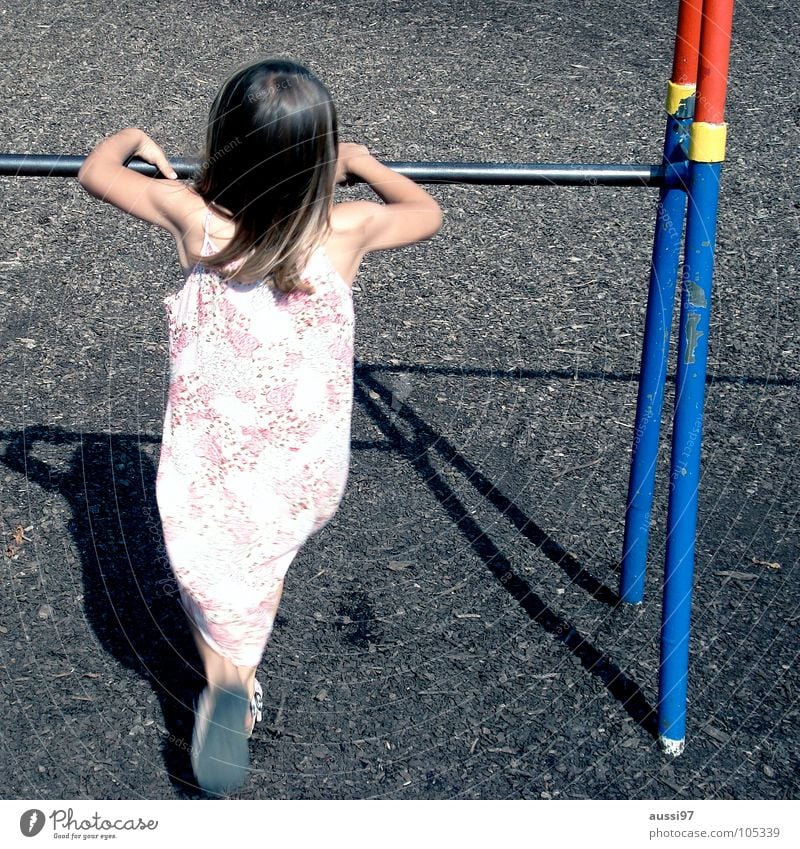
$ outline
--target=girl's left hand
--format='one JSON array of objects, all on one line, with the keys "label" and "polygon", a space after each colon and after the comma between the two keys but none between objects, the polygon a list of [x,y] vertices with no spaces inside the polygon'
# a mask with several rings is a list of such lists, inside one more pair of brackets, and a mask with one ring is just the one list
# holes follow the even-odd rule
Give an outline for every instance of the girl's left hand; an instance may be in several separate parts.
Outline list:
[{"label": "girl's left hand", "polygon": [[169,179],[177,179],[178,175],[173,169],[161,147],[147,135],[143,133],[143,138],[138,145],[132,155],[142,159],[151,164],[155,165],[162,174]]}]

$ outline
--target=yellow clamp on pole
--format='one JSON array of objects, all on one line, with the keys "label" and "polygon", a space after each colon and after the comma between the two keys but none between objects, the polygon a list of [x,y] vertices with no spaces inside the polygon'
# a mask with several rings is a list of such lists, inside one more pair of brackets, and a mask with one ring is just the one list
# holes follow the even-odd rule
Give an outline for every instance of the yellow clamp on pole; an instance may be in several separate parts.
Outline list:
[{"label": "yellow clamp on pole", "polygon": [[695,95],[696,91],[696,86],[691,84],[680,84],[668,81],[667,86],[666,109],[667,113],[671,116],[675,116],[680,108],[683,102]]},{"label": "yellow clamp on pole", "polygon": [[704,122],[694,122],[690,129],[689,160],[696,162],[704,162],[708,163],[721,162],[725,161],[725,153],[727,129],[727,124],[723,123],[715,124]]}]

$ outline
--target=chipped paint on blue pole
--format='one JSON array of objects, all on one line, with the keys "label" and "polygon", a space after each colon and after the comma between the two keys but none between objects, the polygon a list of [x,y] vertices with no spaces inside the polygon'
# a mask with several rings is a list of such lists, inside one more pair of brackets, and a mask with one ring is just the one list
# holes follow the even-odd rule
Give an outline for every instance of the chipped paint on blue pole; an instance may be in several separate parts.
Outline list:
[{"label": "chipped paint on blue pole", "polygon": [[691,162],[687,224],[682,285],[675,409],[671,463],[659,681],[659,741],[668,754],[678,755],[683,751],[685,738],[690,629],[704,400],[717,211],[721,162]]},{"label": "chipped paint on blue pole", "polygon": [[[669,179],[660,191],[652,255],[628,492],[620,583],[620,597],[623,602],[638,604],[643,600],[650,524],[672,319],[686,205],[686,186],[680,179]],[[668,172],[679,175],[687,160],[687,136],[694,107],[694,86],[678,86],[670,81],[668,91],[668,116],[664,147],[663,162]]]}]

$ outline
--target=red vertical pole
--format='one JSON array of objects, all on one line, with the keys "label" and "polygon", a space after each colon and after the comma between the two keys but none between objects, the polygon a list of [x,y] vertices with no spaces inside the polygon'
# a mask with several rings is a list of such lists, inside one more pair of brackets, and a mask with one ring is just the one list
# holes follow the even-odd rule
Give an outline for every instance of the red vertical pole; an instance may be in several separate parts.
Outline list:
[{"label": "red vertical pole", "polygon": [[679,8],[671,82],[680,85],[695,85],[697,81],[697,74],[703,1],[699,0],[681,0]]},{"label": "red vertical pole", "polygon": [[699,72],[698,89],[702,96],[697,99],[694,121],[720,125],[723,121],[726,94],[733,7],[733,0],[705,0],[703,7],[703,20],[700,45],[701,62]]}]

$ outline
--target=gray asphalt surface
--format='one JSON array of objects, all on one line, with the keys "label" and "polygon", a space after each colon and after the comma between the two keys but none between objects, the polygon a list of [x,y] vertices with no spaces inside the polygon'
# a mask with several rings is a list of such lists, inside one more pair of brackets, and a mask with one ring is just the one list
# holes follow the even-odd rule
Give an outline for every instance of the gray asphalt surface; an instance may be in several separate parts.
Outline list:
[{"label": "gray asphalt surface", "polygon": [[[304,549],[288,579],[278,627],[264,661],[266,714],[272,726],[253,739],[253,776],[243,798],[786,798],[797,797],[798,384],[798,13],[793,3],[753,0],[736,8],[728,104],[729,140],[720,209],[699,517],[687,752],[674,762],[662,757],[639,716],[571,649],[497,581],[490,559],[497,550],[552,615],[568,623],[636,690],[639,703],[655,705],[669,430],[665,419],[645,605],[634,611],[614,611],[553,562],[506,506],[476,489],[474,469],[596,581],[616,590],[656,195],[646,189],[433,187],[446,215],[444,228],[434,241],[365,259],[355,295],[357,380],[350,484],[338,517]],[[137,605],[137,566],[147,572],[145,607],[174,604],[167,574],[155,570],[158,530],[151,491],[166,390],[166,325],[160,299],[182,283],[172,239],[91,199],[73,180],[4,178],[0,180],[0,291],[5,307],[0,330],[0,506],[7,543],[0,604],[2,685],[0,790],[6,798],[183,798],[188,707],[178,666],[160,665],[159,633],[131,620]],[[382,160],[658,162],[677,4],[656,2],[314,2],[144,3],[0,3],[4,59],[0,149],[10,152],[85,153],[105,134],[129,125],[142,127],[172,155],[197,153],[210,100],[229,70],[260,55],[288,55],[312,67],[337,99],[342,138],[365,143]],[[120,557],[132,572],[114,577]]]}]

